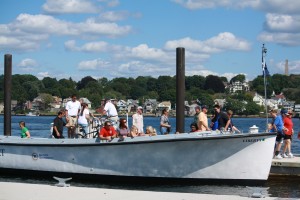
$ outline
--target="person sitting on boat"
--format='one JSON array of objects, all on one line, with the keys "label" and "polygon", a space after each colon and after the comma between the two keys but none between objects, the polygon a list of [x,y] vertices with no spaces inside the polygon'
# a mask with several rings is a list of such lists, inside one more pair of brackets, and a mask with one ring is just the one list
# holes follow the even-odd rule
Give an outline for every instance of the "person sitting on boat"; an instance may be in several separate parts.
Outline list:
[{"label": "person sitting on boat", "polygon": [[138,132],[138,128],[134,125],[133,124],[130,130],[129,136],[133,138],[134,137],[139,136]]},{"label": "person sitting on boat", "polygon": [[107,98],[106,100],[105,98],[105,105],[102,113],[103,115],[107,115],[107,118],[112,122],[115,129],[117,129],[118,125],[118,121],[119,121],[118,115],[116,107],[111,101],[111,100]]},{"label": "person sitting on boat", "polygon": [[139,135],[143,135],[144,134],[144,130],[142,129],[144,128],[143,117],[142,112],[143,114],[143,108],[140,106],[138,106],[137,111],[134,115],[133,113],[132,120],[132,124],[136,126],[138,129],[138,131]]},{"label": "person sitting on boat", "polygon": [[208,107],[205,105],[204,104],[201,108],[202,110],[199,115],[198,122],[198,129],[201,131],[210,131],[210,129],[208,125],[208,121],[207,117]]},{"label": "person sitting on boat", "polygon": [[20,121],[19,124],[19,125],[21,129],[21,138],[30,138],[30,133],[28,129],[25,125],[25,122],[24,121]]},{"label": "person sitting on boat", "polygon": [[270,111],[270,113],[273,119],[272,122],[273,128],[272,126],[271,132],[276,132],[277,134],[276,138],[276,142],[274,158],[276,159],[280,159],[283,157],[280,154],[281,144],[282,146],[284,134],[283,131],[283,122],[282,115],[280,115],[283,114],[287,111],[281,109],[281,114],[279,114],[276,113],[279,112],[275,109],[274,109]]},{"label": "person sitting on boat", "polygon": [[164,108],[162,111],[161,117],[160,120],[160,131],[162,135],[165,134],[169,134],[171,130],[171,127],[168,117],[169,112],[167,108]]},{"label": "person sitting on boat", "polygon": [[125,118],[121,118],[120,120],[119,127],[117,129],[118,137],[121,138],[127,137],[129,134],[129,130],[127,126],[127,120]]},{"label": "person sitting on boat", "polygon": [[63,120],[63,118],[65,114],[65,112],[63,111],[59,111],[56,117],[53,122],[53,129],[52,134],[54,138],[60,139],[64,138],[63,133],[63,128],[66,124]]},{"label": "person sitting on boat", "polygon": [[78,114],[79,114],[81,109],[81,105],[77,98],[75,94],[74,93],[71,97],[71,101],[68,101],[66,105],[66,118],[68,130],[68,138],[74,138],[75,136],[75,127],[77,123]]},{"label": "person sitting on boat", "polygon": [[146,134],[144,135],[152,136],[156,136],[157,134],[156,129],[155,128],[151,126],[147,126],[146,129]]},{"label": "person sitting on boat", "polygon": [[100,130],[99,137],[102,140],[110,140],[108,141],[112,140],[112,139],[117,137],[117,133],[115,129],[112,125],[110,121],[105,121],[104,123],[104,127]]},{"label": "person sitting on boat", "polygon": [[215,106],[214,104],[215,115],[213,119],[212,120],[213,123],[217,122],[218,123],[218,127],[217,129],[222,131],[225,130],[226,125],[229,126],[226,124],[229,124],[229,120],[228,115],[224,112],[221,111],[221,109],[220,105],[216,104]]},{"label": "person sitting on boat", "polygon": [[198,131],[198,126],[196,122],[192,122],[194,123],[191,123],[190,128],[191,129],[190,132],[198,132],[199,130]]}]

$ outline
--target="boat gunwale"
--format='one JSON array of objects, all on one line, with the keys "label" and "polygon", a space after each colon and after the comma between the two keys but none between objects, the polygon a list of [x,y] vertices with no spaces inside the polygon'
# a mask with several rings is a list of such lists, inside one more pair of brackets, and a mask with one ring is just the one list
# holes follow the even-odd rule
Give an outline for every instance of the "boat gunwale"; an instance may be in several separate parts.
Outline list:
[{"label": "boat gunwale", "polygon": [[[264,136],[271,136],[275,137],[277,133],[268,133],[263,133],[240,134],[229,134],[204,136],[202,135],[194,135],[194,137],[178,137],[166,138],[152,139],[132,141],[122,141],[102,142],[99,138],[93,139],[63,139],[41,138],[33,138],[29,141],[25,141],[28,139],[19,139],[18,137],[18,142],[12,141],[10,140],[6,141],[0,138],[0,146],[4,145],[11,146],[54,146],[64,147],[66,146],[70,147],[79,146],[101,146],[124,145],[132,145],[148,143],[155,143],[178,142],[183,142],[203,140],[229,139],[236,138],[246,138]],[[56,141],[53,143],[43,143],[48,140],[51,141]],[[44,142],[35,143],[31,141],[39,141],[39,140]],[[150,137],[156,137],[155,135]]]}]

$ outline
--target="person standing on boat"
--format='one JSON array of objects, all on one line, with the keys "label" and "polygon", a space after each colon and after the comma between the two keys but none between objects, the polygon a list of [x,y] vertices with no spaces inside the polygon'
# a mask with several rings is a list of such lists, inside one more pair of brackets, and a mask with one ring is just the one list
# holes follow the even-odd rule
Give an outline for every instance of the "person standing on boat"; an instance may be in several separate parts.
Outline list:
[{"label": "person standing on boat", "polygon": [[25,125],[25,122],[24,121],[20,121],[19,124],[19,125],[21,129],[21,138],[30,138],[30,133],[28,129]]},{"label": "person standing on boat", "polygon": [[132,124],[136,126],[138,129],[138,133],[139,135],[143,135],[144,134],[143,127],[144,129],[143,117],[142,112],[143,114],[143,108],[140,106],[138,106],[137,111],[134,115],[133,113],[132,120]]},{"label": "person standing on boat", "polygon": [[110,99],[105,99],[105,105],[102,113],[103,115],[107,115],[107,117],[112,123],[115,129],[117,129],[118,125],[118,121],[119,121],[117,110],[115,106],[111,101]]},{"label": "person standing on boat", "polygon": [[66,124],[63,120],[63,118],[65,114],[65,112],[63,111],[59,111],[56,117],[53,122],[53,130],[52,134],[54,138],[60,139],[64,138],[63,133],[63,128]]},{"label": "person standing on boat", "polygon": [[100,130],[99,137],[102,140],[106,140],[110,141],[115,138],[117,137],[117,133],[113,126],[112,125],[110,121],[105,121],[104,123],[104,127]]},{"label": "person standing on boat", "polygon": [[212,120],[213,123],[217,122],[218,124],[218,128],[216,129],[223,131],[225,130],[226,124],[228,127],[227,123],[229,123],[229,119],[227,114],[226,113],[221,111],[221,109],[220,105],[216,104],[214,107],[215,113],[215,115],[213,119]]},{"label": "person standing on boat", "polygon": [[76,95],[74,93],[71,97],[71,101],[68,101],[66,105],[66,118],[68,130],[68,138],[74,138],[75,134],[76,127],[79,111],[80,113],[81,106],[80,102],[77,99]]},{"label": "person standing on boat", "polygon": [[199,116],[201,109],[200,111],[200,106],[196,105],[198,106],[195,106],[194,110],[195,108],[194,122],[198,124],[199,120]]},{"label": "person standing on boat", "polygon": [[198,129],[201,131],[209,131],[210,129],[208,125],[208,121],[207,117],[208,107],[205,105],[204,104],[201,108],[202,110],[199,115],[198,124]]},{"label": "person standing on boat", "polygon": [[79,114],[78,121],[78,125],[82,128],[84,136],[85,135],[89,133],[89,122],[88,124],[90,117],[90,113],[88,108],[88,104],[84,103],[80,104],[82,105],[81,110]]},{"label": "person standing on boat", "polygon": [[235,126],[234,125],[232,120],[233,112],[232,110],[228,110],[227,113],[229,119],[229,123],[226,124],[225,129],[226,130],[232,132],[238,131],[236,132],[240,133],[240,130]]},{"label": "person standing on boat", "polygon": [[292,111],[288,111],[283,119],[284,127],[283,129],[284,133],[284,141],[285,145],[283,151],[283,157],[286,158],[292,158],[294,157],[292,153],[291,152],[291,144],[292,136],[294,133],[292,118]]},{"label": "person standing on boat", "polygon": [[171,127],[168,117],[169,112],[167,108],[164,108],[162,111],[161,117],[160,120],[160,131],[162,135],[165,134],[169,134],[171,130]]},{"label": "person standing on boat", "polygon": [[275,132],[277,133],[276,140],[275,151],[274,158],[276,159],[280,159],[283,157],[280,154],[281,144],[282,146],[284,134],[283,131],[283,121],[281,113],[282,114],[283,114],[287,111],[283,109],[280,114],[277,114],[277,110],[275,109],[274,109],[270,111],[270,113],[273,119],[272,122],[272,126],[271,132]]}]

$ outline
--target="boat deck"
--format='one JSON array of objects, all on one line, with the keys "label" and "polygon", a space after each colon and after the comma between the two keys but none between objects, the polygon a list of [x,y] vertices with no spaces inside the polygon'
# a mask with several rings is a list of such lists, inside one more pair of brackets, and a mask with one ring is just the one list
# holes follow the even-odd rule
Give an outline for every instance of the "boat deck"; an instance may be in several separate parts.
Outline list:
[{"label": "boat deck", "polygon": [[300,156],[298,155],[293,158],[289,158],[275,159],[272,160],[271,173],[271,175],[289,175],[300,176]]}]

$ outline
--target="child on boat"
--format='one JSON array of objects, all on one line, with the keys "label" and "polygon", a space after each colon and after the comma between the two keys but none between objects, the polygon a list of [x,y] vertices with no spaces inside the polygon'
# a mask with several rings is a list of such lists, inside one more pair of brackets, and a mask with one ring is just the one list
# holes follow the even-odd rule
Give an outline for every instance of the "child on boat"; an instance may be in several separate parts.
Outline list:
[{"label": "child on boat", "polygon": [[21,138],[30,138],[30,133],[27,127],[25,127],[25,122],[24,121],[20,121],[19,124],[19,125],[21,129]]}]

